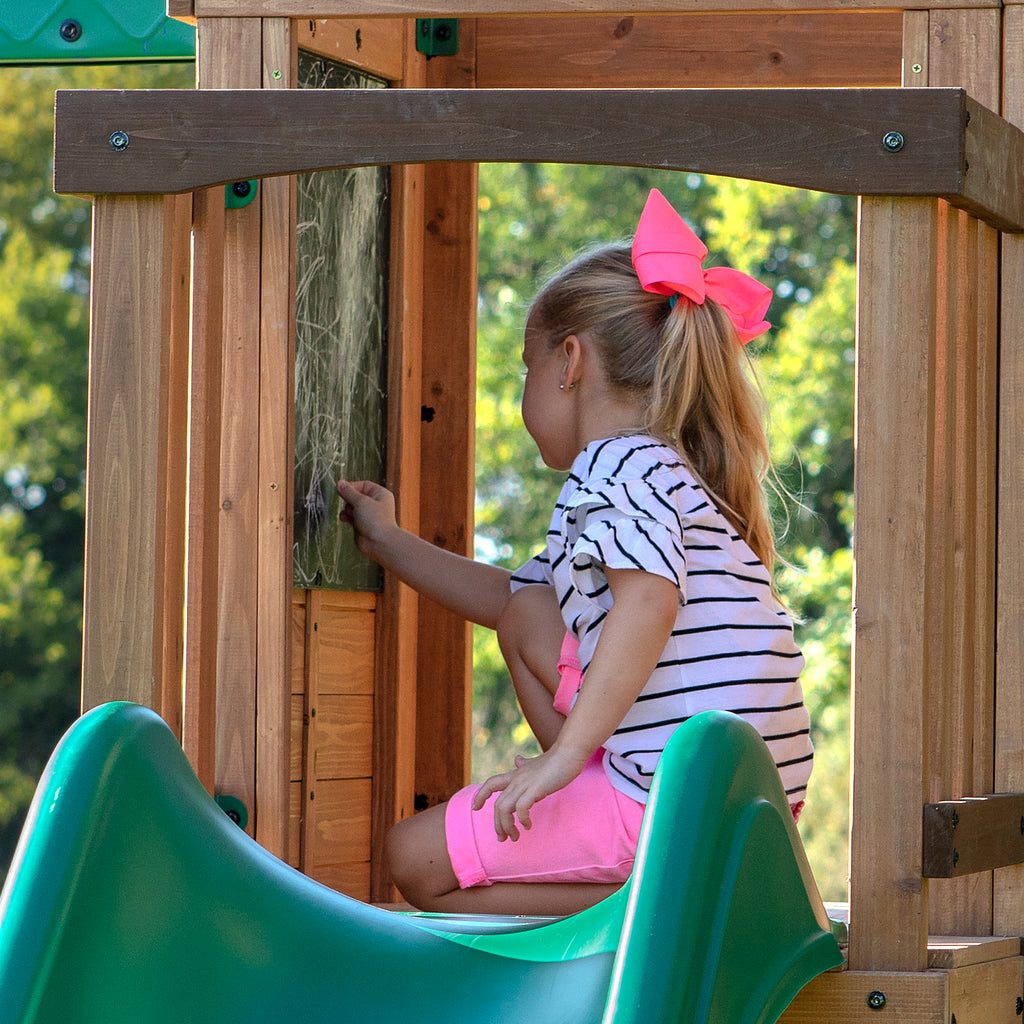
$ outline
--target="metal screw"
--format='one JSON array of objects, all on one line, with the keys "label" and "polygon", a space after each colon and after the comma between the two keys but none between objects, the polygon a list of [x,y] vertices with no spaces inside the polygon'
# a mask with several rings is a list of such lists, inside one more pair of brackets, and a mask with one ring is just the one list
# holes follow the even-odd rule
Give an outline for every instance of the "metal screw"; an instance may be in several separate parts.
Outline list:
[{"label": "metal screw", "polygon": [[916,63],[912,65],[912,69],[913,73],[917,74],[921,73],[923,69],[921,63]]},{"label": "metal screw", "polygon": [[125,150],[128,146],[130,141],[128,134],[123,131],[119,130],[112,133],[109,139],[110,146],[116,151],[120,152]]},{"label": "metal screw", "polygon": [[278,80],[282,78],[282,71],[278,69],[274,69],[271,73],[271,77],[275,80]]},{"label": "metal screw", "polygon": [[74,19],[69,18],[63,21],[59,27],[58,31],[61,38],[67,42],[76,42],[82,36],[82,28],[81,23]]},{"label": "metal screw", "polygon": [[897,131],[890,131],[883,136],[882,143],[884,148],[888,151],[893,153],[898,152],[903,148],[905,141],[903,135]]},{"label": "metal screw", "polygon": [[886,1006],[887,1000],[885,994],[878,990],[870,992],[866,1001],[869,1008],[873,1010],[881,1010]]}]

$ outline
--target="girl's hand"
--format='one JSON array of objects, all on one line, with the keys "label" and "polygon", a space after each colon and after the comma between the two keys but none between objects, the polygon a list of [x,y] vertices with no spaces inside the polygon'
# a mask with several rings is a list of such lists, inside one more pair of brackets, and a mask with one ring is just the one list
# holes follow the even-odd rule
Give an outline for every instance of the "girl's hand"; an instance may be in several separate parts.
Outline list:
[{"label": "girl's hand", "polygon": [[499,841],[519,839],[520,835],[516,820],[521,827],[528,830],[532,827],[530,812],[533,804],[564,787],[580,774],[589,757],[561,751],[556,744],[548,750],[535,758],[515,757],[515,770],[489,778],[480,786],[472,805],[474,810],[480,810],[490,795],[500,791],[501,795],[494,803],[494,824]]},{"label": "girl's hand", "polygon": [[353,525],[357,547],[361,553],[370,558],[379,561],[379,552],[390,532],[398,529],[395,514],[395,501],[392,493],[380,485],[370,481],[349,482],[342,480],[337,483],[337,490],[344,502],[339,519]]}]

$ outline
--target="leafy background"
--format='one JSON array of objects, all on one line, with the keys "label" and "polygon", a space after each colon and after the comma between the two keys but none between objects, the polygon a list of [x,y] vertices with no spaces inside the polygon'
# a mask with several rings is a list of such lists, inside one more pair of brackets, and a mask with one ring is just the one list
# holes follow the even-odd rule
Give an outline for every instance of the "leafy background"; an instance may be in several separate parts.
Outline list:
[{"label": "leafy background", "polygon": [[[823,895],[845,900],[848,799],[853,417],[855,204],[851,199],[734,180],[636,169],[540,165],[487,165],[480,170],[477,555],[512,567],[534,553],[562,479],[542,466],[519,418],[522,315],[538,282],[584,244],[629,236],[650,186],[659,186],[702,236],[716,261],[748,270],[773,287],[772,334],[756,344],[759,373],[771,404],[773,451],[786,493],[776,509],[788,562],[779,580],[796,615],[807,662],[805,682],[817,750],[815,773],[801,828]],[[55,88],[191,87],[191,65],[83,68],[0,68],[0,873],[7,868],[37,777],[58,738],[77,713],[80,663],[90,214],[87,202],[52,193],[52,113]],[[481,778],[530,747],[529,731],[519,714],[492,634],[476,632],[474,687],[474,775]]]}]

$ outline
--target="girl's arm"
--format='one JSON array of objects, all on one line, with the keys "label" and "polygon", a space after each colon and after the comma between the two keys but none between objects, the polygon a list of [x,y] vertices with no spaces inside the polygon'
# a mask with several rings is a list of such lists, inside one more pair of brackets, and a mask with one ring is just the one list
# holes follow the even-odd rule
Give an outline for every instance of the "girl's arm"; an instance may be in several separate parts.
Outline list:
[{"label": "girl's arm", "polygon": [[506,570],[467,558],[434,545],[399,527],[396,522],[394,496],[385,488],[368,480],[354,483],[339,481],[337,489],[345,504],[340,518],[353,526],[359,551],[394,573],[404,582],[425,596],[472,622],[494,629],[510,595],[510,573]]},{"label": "girl's arm", "polygon": [[679,599],[677,586],[666,578],[639,570],[605,570],[614,603],[603,624],[601,635],[575,705],[550,748],[534,759],[517,758],[515,770],[492,778],[482,784],[472,805],[479,810],[492,792],[503,791],[494,806],[495,828],[499,839],[520,837],[515,818],[527,830],[531,825],[529,810],[534,803],[568,784],[577,776],[590,756],[607,741],[626,715],[653,672],[671,634],[675,622]]}]

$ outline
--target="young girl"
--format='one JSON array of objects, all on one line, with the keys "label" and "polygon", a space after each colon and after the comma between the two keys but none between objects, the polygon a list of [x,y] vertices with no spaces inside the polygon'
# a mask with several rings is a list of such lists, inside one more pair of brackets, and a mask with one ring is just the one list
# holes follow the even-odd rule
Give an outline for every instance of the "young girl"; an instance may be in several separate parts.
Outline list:
[{"label": "young girl", "polygon": [[545,549],[515,574],[438,549],[397,526],[390,492],[370,482],[337,485],[361,550],[427,596],[477,623],[495,628],[522,708],[543,752],[393,827],[386,848],[395,883],[410,904],[432,911],[561,914],[578,911],[609,895],[630,876],[645,802],[659,756],[676,726],[705,709],[729,709],[753,723],[772,750],[795,815],[802,804],[813,755],[799,678],[803,662],[787,615],[774,595],[771,572],[776,554],[762,481],[769,462],[758,392],[745,373],[743,344],[765,332],[770,290],[735,270],[700,266],[708,251],[656,189],[648,198],[632,247],[612,245],[580,256],[543,287],[527,315],[523,356],[527,371],[522,404],[523,421],[547,465],[569,474],[554,511]]}]

